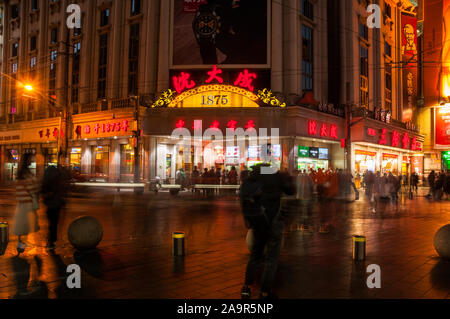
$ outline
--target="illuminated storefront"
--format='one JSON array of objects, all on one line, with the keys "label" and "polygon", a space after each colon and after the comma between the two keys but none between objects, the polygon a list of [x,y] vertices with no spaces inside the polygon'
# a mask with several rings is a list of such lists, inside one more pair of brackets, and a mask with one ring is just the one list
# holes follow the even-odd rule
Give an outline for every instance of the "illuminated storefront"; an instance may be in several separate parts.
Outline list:
[{"label": "illuminated storefront", "polygon": [[[208,74],[203,84],[197,86],[188,72],[174,73],[172,78],[174,90],[165,91],[148,111],[143,126],[144,135],[149,138],[149,160],[150,178],[159,177],[170,182],[174,182],[176,171],[182,168],[189,174],[195,165],[200,172],[204,169],[217,168],[228,170],[233,166],[239,171],[262,162],[270,162],[274,168],[294,172],[299,169],[338,168],[345,168],[344,150],[341,146],[341,141],[344,137],[345,120],[340,117],[296,106],[288,106],[266,89],[257,90],[253,86],[251,80],[256,78],[258,74],[245,70],[236,73],[231,85],[222,83],[220,70],[215,66]],[[302,147],[308,147],[308,157],[299,156],[298,150]],[[266,154],[271,160],[265,159]]]},{"label": "illuminated storefront", "polygon": [[70,165],[71,169],[82,176],[89,181],[104,182],[129,182],[133,180],[134,168],[134,145],[133,130],[136,130],[136,125],[130,112],[126,113],[117,112],[112,114],[108,112],[98,119],[93,121],[91,114],[82,114],[74,116],[74,125],[73,138],[70,143]]},{"label": "illuminated storefront", "polygon": [[20,129],[13,131],[8,131],[0,132],[0,165],[2,172],[1,177],[3,181],[15,181],[20,161],[23,155],[27,153],[31,154],[31,163],[30,168],[31,172],[39,178],[43,176],[44,171],[47,166],[57,164],[58,154],[58,144],[65,134],[60,129],[59,119],[51,119],[49,120],[35,121],[31,123],[22,123]]},{"label": "illuminated storefront", "polygon": [[423,173],[423,146],[424,136],[408,130],[374,120],[370,119],[365,119],[352,127],[352,143],[351,147],[352,157],[351,167],[353,173],[361,175],[368,171],[386,173],[391,173],[395,175],[409,175],[413,172],[417,172],[421,177]]}]

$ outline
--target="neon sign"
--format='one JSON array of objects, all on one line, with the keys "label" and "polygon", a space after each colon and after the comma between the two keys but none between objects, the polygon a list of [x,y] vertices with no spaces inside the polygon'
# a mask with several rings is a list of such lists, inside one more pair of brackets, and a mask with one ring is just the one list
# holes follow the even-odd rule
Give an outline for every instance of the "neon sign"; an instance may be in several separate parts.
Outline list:
[{"label": "neon sign", "polygon": [[338,139],[338,129],[336,124],[330,124],[329,128],[326,123],[323,123],[320,127],[320,129],[318,128],[317,121],[313,120],[309,120],[308,123],[308,134],[312,136],[316,136],[318,134],[322,137],[329,137],[334,139]]},{"label": "neon sign", "polygon": [[[280,101],[270,90],[266,89],[260,90],[255,94],[254,80],[258,78],[257,74],[246,69],[240,72],[232,83],[235,85],[224,85],[224,78],[220,75],[224,72],[215,65],[212,70],[206,72],[207,77],[203,85],[196,87],[197,83],[192,79],[192,75],[186,71],[172,77],[172,83],[175,91],[169,89],[161,94],[157,101],[152,106],[152,108],[159,107],[259,107],[261,102],[268,106],[281,107],[285,107],[286,103]],[[238,95],[244,97],[244,100],[237,96]]]}]

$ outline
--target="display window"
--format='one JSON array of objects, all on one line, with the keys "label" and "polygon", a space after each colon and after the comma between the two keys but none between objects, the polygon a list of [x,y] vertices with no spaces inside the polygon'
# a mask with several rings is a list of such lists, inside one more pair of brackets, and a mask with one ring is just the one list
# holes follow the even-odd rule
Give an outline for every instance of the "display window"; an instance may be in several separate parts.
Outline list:
[{"label": "display window", "polygon": [[57,166],[58,164],[58,152],[57,148],[44,148],[43,151],[44,158],[44,162],[45,168],[49,167],[50,166]]},{"label": "display window", "polygon": [[135,157],[134,147],[129,144],[125,144],[127,145],[120,145],[120,180],[123,181],[130,182],[134,180]]},{"label": "display window", "polygon": [[17,174],[19,157],[19,153],[17,149],[8,149],[6,152],[6,160],[4,166],[5,164],[5,180],[8,181],[14,181],[16,178]]},{"label": "display window", "polygon": [[100,177],[107,178],[109,175],[109,157],[110,147],[108,146],[93,146],[92,149],[92,172],[95,176],[96,177]]},{"label": "display window", "polygon": [[375,172],[376,166],[376,152],[373,152],[361,150],[356,150],[355,153],[355,170],[357,174],[363,174],[368,171]]},{"label": "display window", "polygon": [[82,149],[80,148],[71,148],[70,153],[70,168],[72,171],[80,173],[81,171],[81,163]]},{"label": "display window", "polygon": [[398,155],[392,154],[383,153],[382,159],[381,170],[382,174],[391,172],[392,174],[397,175],[398,173]]}]

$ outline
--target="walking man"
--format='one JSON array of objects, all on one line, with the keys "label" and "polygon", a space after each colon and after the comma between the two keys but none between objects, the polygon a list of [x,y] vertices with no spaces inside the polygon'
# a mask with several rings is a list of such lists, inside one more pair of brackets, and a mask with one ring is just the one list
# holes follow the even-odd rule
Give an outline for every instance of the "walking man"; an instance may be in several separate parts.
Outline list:
[{"label": "walking man", "polygon": [[56,167],[54,166],[50,166],[45,170],[42,185],[42,194],[44,203],[47,207],[48,229],[48,235],[47,250],[54,250],[57,239],[57,228],[61,209],[65,206],[66,202],[65,198],[67,194],[69,183],[68,175],[64,169],[60,166]]},{"label": "walking man", "polygon": [[246,270],[245,283],[241,291],[241,295],[243,299],[249,299],[251,294],[249,286],[254,282],[257,265],[264,254],[264,249],[267,247],[264,270],[262,277],[262,284],[260,292],[260,298],[268,298],[272,297],[271,290],[276,272],[281,248],[282,234],[284,225],[283,218],[280,212],[280,204],[282,194],[293,195],[296,193],[295,184],[289,175],[278,172],[274,174],[261,174],[261,168],[270,165],[264,164],[255,166],[249,177],[242,185],[240,194],[242,209],[246,226],[252,230],[253,234],[253,243],[251,246],[251,254]]}]

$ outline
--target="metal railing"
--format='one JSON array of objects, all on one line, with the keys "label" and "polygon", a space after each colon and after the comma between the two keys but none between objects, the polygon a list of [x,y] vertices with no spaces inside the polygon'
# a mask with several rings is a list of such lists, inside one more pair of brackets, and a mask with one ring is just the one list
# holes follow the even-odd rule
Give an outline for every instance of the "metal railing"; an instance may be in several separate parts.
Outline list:
[{"label": "metal railing", "polygon": [[127,98],[123,99],[112,99],[111,102],[111,109],[118,109],[129,108],[133,107],[133,103],[131,99],[130,98]]},{"label": "metal railing", "polygon": [[95,103],[83,104],[81,107],[81,113],[85,113],[94,112],[98,111],[98,104],[96,101]]}]

